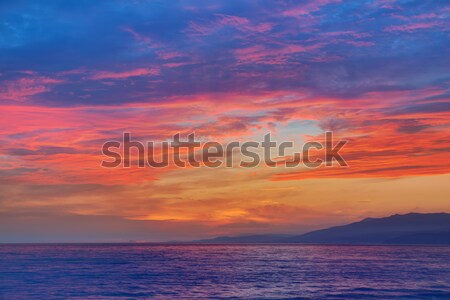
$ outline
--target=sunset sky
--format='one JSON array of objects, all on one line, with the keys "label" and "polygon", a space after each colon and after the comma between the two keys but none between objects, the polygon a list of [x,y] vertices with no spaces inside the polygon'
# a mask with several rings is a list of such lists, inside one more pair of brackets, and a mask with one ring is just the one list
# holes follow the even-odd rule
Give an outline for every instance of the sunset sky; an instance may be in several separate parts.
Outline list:
[{"label": "sunset sky", "polygon": [[[334,0],[278,1],[30,1],[1,1],[0,9],[0,242],[141,241],[189,240],[224,235],[255,233],[299,233],[371,217],[412,212],[450,212],[450,6],[448,1],[399,0],[347,1]],[[255,168],[178,168],[172,165],[166,168],[101,168],[101,145],[108,140],[121,140],[123,132],[130,132],[134,140],[164,142],[179,131],[183,137],[193,132],[201,141],[260,141],[268,131],[279,141],[295,141],[300,143],[322,139],[325,131],[333,131],[337,138],[349,140],[342,153],[350,167],[288,168],[262,166]]]}]

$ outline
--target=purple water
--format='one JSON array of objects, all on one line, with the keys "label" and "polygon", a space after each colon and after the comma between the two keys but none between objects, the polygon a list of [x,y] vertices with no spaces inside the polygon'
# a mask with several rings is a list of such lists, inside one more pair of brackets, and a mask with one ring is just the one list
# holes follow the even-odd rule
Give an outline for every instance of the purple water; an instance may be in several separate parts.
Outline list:
[{"label": "purple water", "polygon": [[0,299],[16,300],[29,299],[450,299],[450,247],[376,246],[321,246],[287,245],[155,245],[124,244],[120,245],[0,245]]}]

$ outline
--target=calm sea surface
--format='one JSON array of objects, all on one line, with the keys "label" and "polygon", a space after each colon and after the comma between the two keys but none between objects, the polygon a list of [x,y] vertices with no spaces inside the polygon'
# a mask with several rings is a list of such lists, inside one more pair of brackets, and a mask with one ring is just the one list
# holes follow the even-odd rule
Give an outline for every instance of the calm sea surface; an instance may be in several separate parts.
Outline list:
[{"label": "calm sea surface", "polygon": [[325,246],[279,245],[131,245],[0,245],[0,299],[14,300],[27,299],[450,299],[450,247],[374,246]]}]

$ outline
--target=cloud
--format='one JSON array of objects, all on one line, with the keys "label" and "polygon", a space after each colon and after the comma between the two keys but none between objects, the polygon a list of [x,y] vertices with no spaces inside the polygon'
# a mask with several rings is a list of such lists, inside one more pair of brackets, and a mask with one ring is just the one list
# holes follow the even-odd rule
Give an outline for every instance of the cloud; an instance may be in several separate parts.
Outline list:
[{"label": "cloud", "polygon": [[197,22],[193,21],[189,22],[189,26],[186,31],[189,35],[200,36],[207,36],[217,32],[225,28],[231,28],[244,33],[252,33],[263,34],[269,32],[273,28],[273,24],[269,22],[259,22],[255,23],[246,18],[234,15],[221,14],[217,13],[218,14],[214,14],[214,19],[208,22]]},{"label": "cloud", "polygon": [[132,77],[146,76],[150,75],[154,76],[159,74],[159,69],[154,68],[150,69],[144,68],[137,68],[139,69],[128,70],[130,71],[116,72],[109,72],[105,71],[99,72],[91,76],[91,79],[97,80],[106,79],[126,79]]},{"label": "cloud", "polygon": [[22,102],[31,99],[33,96],[50,91],[52,86],[63,82],[63,80],[44,76],[38,76],[33,73],[28,76],[20,78],[16,80],[12,80],[6,81],[0,86],[0,100],[6,100]]},{"label": "cloud", "polygon": [[425,22],[419,23],[414,23],[398,25],[392,25],[385,28],[385,31],[394,32],[412,32],[423,29],[429,29],[435,27],[439,27],[443,25],[441,22],[429,22],[423,23]]},{"label": "cloud", "polygon": [[394,108],[388,113],[391,115],[398,115],[411,114],[409,115],[417,114],[421,115],[422,114],[445,113],[450,111],[450,102],[445,101],[443,102],[439,102],[417,103],[409,103],[403,106]]},{"label": "cloud", "polygon": [[323,6],[325,6],[329,4],[338,3],[341,1],[339,0],[319,0],[315,1],[306,1],[306,3],[299,5],[284,11],[282,15],[295,17],[296,16],[307,15],[320,10]]},{"label": "cloud", "polygon": [[75,149],[70,147],[48,146],[42,146],[35,150],[33,150],[25,148],[13,148],[7,149],[8,153],[12,155],[22,156],[33,155],[46,155],[67,154],[71,154],[80,153]]},{"label": "cloud", "polygon": [[431,125],[423,124],[419,123],[421,122],[412,122],[407,124],[399,126],[397,130],[401,133],[411,134],[412,133],[416,133],[424,130],[431,127],[429,126]]}]

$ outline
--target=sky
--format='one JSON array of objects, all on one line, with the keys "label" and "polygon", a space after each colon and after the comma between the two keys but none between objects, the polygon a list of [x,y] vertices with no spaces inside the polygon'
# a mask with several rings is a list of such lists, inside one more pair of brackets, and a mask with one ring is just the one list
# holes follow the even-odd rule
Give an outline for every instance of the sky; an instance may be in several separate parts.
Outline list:
[{"label": "sky", "polygon": [[[192,240],[217,236],[256,233],[299,233],[367,218],[412,212],[450,212],[450,47],[449,28],[450,6],[448,1],[403,0],[342,1],[338,0],[184,1],[18,1],[0,1],[0,242],[99,242]],[[165,141],[178,132],[185,136],[193,132],[203,141],[259,141],[268,131],[279,141],[319,141],[326,131],[333,131],[335,137],[349,141],[341,152],[350,167],[290,168],[260,166],[256,168],[178,168],[172,165],[166,168],[101,168],[101,145],[108,140],[120,140],[125,131],[141,141]]]}]

